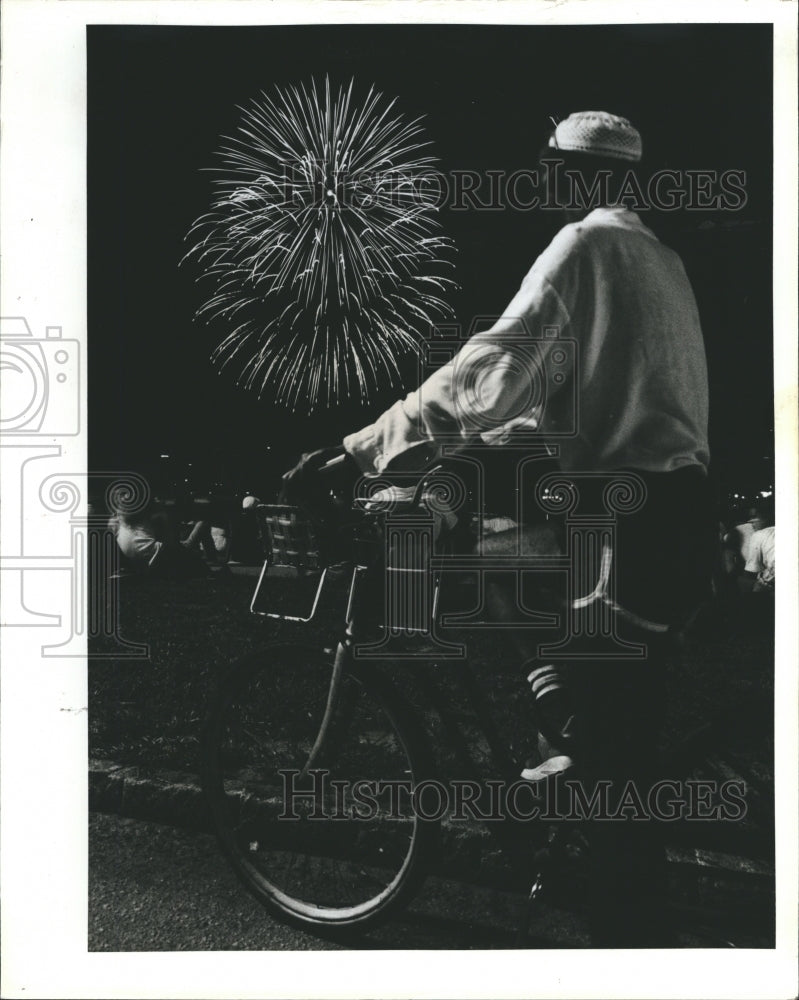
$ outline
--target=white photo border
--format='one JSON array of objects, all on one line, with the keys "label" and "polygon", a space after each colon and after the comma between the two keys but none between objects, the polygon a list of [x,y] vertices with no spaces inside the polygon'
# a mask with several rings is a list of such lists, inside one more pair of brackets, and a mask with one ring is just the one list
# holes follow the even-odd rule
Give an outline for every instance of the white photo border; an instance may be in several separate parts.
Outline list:
[{"label": "white photo border", "polygon": [[[776,678],[777,888],[777,948],[759,951],[577,952],[512,951],[504,952],[416,952],[401,962],[393,952],[239,953],[89,953],[87,949],[87,682],[85,661],[41,657],[42,644],[61,634],[51,622],[38,627],[3,629],[2,714],[2,919],[4,997],[547,997],[794,997],[797,953],[797,579],[783,571],[778,594]],[[80,434],[54,434],[50,426],[34,441],[3,448],[4,557],[22,556],[20,533],[28,527],[34,549],[24,555],[44,560],[34,609],[69,606],[68,583],[46,560],[70,555],[70,537],[56,536],[17,497],[30,473],[84,475],[86,469],[86,26],[90,24],[172,25],[378,23],[569,24],[698,22],[765,22],[774,24],[774,236],[776,501],[781,566],[797,566],[797,173],[796,2],[775,0],[680,0],[643,4],[626,0],[562,0],[558,3],[387,0],[369,3],[238,0],[6,0],[2,10],[2,277],[2,315],[25,317],[35,339],[46,340],[48,328],[60,327],[63,339],[78,343],[71,358],[74,395],[59,399],[65,427],[80,419]]]}]

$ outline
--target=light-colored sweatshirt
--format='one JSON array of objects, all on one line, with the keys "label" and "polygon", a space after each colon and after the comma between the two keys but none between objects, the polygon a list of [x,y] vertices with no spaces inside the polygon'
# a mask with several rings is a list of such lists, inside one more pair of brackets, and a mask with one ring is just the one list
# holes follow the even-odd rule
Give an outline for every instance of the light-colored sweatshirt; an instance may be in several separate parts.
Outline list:
[{"label": "light-colored sweatshirt", "polygon": [[582,222],[565,225],[533,265],[503,316],[488,331],[473,335],[447,364],[437,370],[415,391],[389,408],[375,423],[345,438],[344,446],[367,474],[378,474],[390,467],[420,467],[438,454],[443,444],[467,445],[478,440],[502,441],[508,428],[519,426],[556,445],[563,471],[600,471],[624,468],[666,472],[688,465],[708,466],[709,455],[707,435],[708,390],[705,352],[695,298],[680,258],[656,238],[635,213],[622,207],[596,208]]}]

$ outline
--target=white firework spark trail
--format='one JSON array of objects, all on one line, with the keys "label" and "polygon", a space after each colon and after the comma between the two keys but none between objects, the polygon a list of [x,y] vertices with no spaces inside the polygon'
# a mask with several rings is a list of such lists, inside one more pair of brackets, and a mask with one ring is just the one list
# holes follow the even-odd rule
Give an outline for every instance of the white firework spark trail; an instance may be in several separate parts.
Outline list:
[{"label": "white firework spark trail", "polygon": [[445,273],[452,265],[452,243],[439,232],[435,185],[430,189],[435,158],[421,153],[428,145],[418,120],[405,121],[373,87],[359,107],[353,100],[353,82],[333,93],[328,79],[321,94],[313,83],[262,95],[242,111],[238,133],[221,148],[222,165],[214,168],[216,192],[211,210],[196,221],[188,235],[193,244],[185,258],[195,261],[211,291],[197,316],[226,325],[227,332],[212,357],[221,366],[234,365],[239,383],[291,408],[327,406],[356,393],[367,399],[374,390],[400,381],[399,358],[420,350],[435,324],[453,313],[444,296],[456,285]]}]

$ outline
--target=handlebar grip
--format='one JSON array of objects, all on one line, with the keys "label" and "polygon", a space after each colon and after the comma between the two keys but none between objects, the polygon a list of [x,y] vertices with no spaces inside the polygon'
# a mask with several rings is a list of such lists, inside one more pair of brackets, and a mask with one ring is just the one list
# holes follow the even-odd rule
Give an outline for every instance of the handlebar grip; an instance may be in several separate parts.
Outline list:
[{"label": "handlebar grip", "polygon": [[319,473],[325,473],[333,470],[337,468],[347,460],[347,456],[346,452],[342,452],[341,454],[331,459],[319,468]]}]

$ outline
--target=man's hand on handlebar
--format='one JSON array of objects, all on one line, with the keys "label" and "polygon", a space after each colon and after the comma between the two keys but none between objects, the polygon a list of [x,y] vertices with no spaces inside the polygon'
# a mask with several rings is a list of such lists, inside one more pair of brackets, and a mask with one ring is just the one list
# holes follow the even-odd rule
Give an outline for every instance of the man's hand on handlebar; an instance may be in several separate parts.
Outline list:
[{"label": "man's hand on handlebar", "polygon": [[282,503],[303,507],[314,517],[327,520],[333,512],[333,494],[344,494],[348,504],[351,499],[352,490],[361,473],[354,459],[339,445],[304,454],[297,465],[283,475],[283,482],[280,499]]}]

